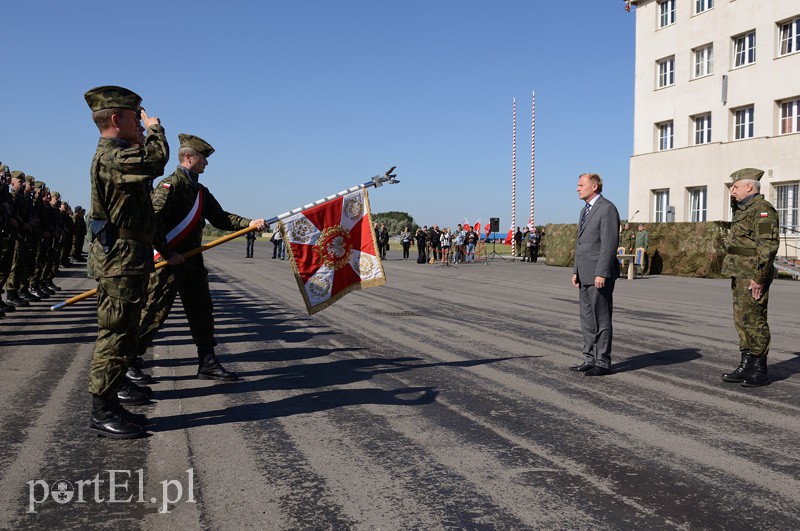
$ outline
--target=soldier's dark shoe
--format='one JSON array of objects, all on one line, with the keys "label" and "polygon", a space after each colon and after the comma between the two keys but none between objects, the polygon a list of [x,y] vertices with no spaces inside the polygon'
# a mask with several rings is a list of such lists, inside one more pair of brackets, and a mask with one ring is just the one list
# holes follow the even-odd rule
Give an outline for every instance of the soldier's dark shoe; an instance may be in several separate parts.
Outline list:
[{"label": "soldier's dark shoe", "polygon": [[55,295],[56,291],[43,284],[42,284],[38,286],[37,291],[40,293],[45,294],[49,297]]},{"label": "soldier's dark shoe", "polygon": [[572,371],[582,372],[586,372],[595,366],[585,362],[579,365],[571,366],[568,368]]},{"label": "soldier's dark shoe", "polygon": [[235,372],[227,371],[218,361],[214,360],[213,362],[205,364],[199,368],[197,378],[207,380],[230,381],[234,381],[239,379],[237,374]]},{"label": "soldier's dark shoe", "polygon": [[770,383],[767,370],[767,356],[765,355],[756,357],[751,355],[753,362],[751,371],[746,374],[744,379],[741,383],[741,386],[746,387],[758,387]]},{"label": "soldier's dark shoe", "polygon": [[134,384],[126,381],[119,389],[117,392],[117,398],[120,404],[127,405],[138,405],[147,404],[150,400],[149,395],[134,388]]},{"label": "soldier's dark shoe", "polygon": [[153,381],[151,376],[145,373],[139,368],[132,364],[128,369],[126,373],[126,377],[131,381],[137,383],[141,383],[145,384]]},{"label": "soldier's dark shoe", "polygon": [[8,302],[0,300],[0,310],[5,311],[7,314],[16,310],[16,306]]},{"label": "soldier's dark shoe", "polygon": [[149,425],[150,423],[149,419],[143,414],[133,413],[124,408],[121,404],[117,404],[114,408],[115,412],[119,414],[123,419],[134,424],[144,427]]},{"label": "soldier's dark shoe", "polygon": [[741,352],[741,358],[740,365],[733,371],[729,373],[724,373],[722,376],[722,380],[726,382],[736,383],[740,383],[744,381],[747,375],[751,372],[753,364],[753,357],[747,352]]},{"label": "soldier's dark shoe", "polygon": [[19,291],[19,294],[20,298],[29,302],[39,302],[42,300],[41,299],[30,292],[27,288],[24,288]]},{"label": "soldier's dark shoe", "polygon": [[126,380],[126,384],[128,385],[137,392],[141,393],[145,395],[149,398],[152,397],[152,389],[145,385],[140,385],[129,380]]},{"label": "soldier's dark shoe", "polygon": [[597,366],[595,366],[590,369],[584,372],[584,376],[602,376],[606,375],[611,374],[612,371],[608,368]]},{"label": "soldier's dark shoe", "polygon": [[29,294],[36,298],[40,300],[46,299],[50,297],[50,294],[42,291],[37,288],[34,287],[30,287],[28,291]]},{"label": "soldier's dark shoe", "polygon": [[16,291],[8,291],[6,303],[10,305],[15,306],[26,307],[31,305],[28,301],[21,298]]},{"label": "soldier's dark shoe", "polygon": [[52,279],[47,281],[47,287],[56,292],[61,291],[62,288],[58,286],[53,283]]},{"label": "soldier's dark shoe", "polygon": [[145,436],[146,432],[142,426],[131,422],[123,418],[121,414],[117,412],[111,412],[103,417],[98,417],[94,412],[90,417],[88,430],[97,435],[117,439],[131,439]]}]

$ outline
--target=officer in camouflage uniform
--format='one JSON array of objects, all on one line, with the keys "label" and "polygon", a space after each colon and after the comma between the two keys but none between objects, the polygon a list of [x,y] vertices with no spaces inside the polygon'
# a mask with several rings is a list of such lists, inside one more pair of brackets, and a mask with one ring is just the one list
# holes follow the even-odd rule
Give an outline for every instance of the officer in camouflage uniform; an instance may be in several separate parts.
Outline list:
[{"label": "officer in camouflage uniform", "polygon": [[26,258],[32,236],[34,222],[31,218],[31,208],[26,191],[26,174],[15,169],[12,173],[12,185],[11,194],[13,203],[12,208],[20,225],[18,230],[11,260],[11,266],[5,284],[5,288],[7,292],[6,304],[13,306],[29,306],[30,302],[19,294],[20,285],[23,275]]},{"label": "officer in camouflage uniform", "polygon": [[14,305],[5,303],[2,299],[3,288],[11,270],[20,224],[15,210],[14,197],[8,188],[12,183],[12,175],[8,166],[3,164],[0,168],[0,317],[9,312],[13,312],[16,308]]},{"label": "officer in camouflage uniform", "polygon": [[[120,405],[117,390],[123,383],[128,362],[136,351],[136,330],[147,294],[147,283],[153,268],[153,245],[174,261],[162,238],[158,239],[155,233],[155,219],[149,192],[153,178],[161,176],[170,154],[164,130],[158,118],[148,116],[140,106],[141,97],[127,89],[115,86],[104,86],[89,90],[84,97],[92,112],[92,117],[101,134],[90,170],[92,238],[89,250],[88,275],[98,281],[97,302],[98,334],[89,370],[89,388],[93,402],[88,430],[99,435],[123,439],[144,436],[146,419],[140,415],[132,415]],[[148,129],[146,139],[141,120]],[[174,263],[182,261],[179,256]]]},{"label": "officer in camouflage uniform", "polygon": [[747,167],[731,174],[733,182],[730,193],[735,202],[733,218],[730,230],[728,252],[723,261],[722,274],[732,278],[734,324],[739,336],[740,364],[734,371],[722,375],[723,381],[739,383],[746,387],[756,387],[768,384],[767,360],[770,344],[770,333],[767,318],[769,288],[774,275],[773,264],[779,245],[779,224],[777,212],[760,192],[760,181],[764,171]]},{"label": "officer in camouflage uniform", "polygon": [[[214,151],[213,147],[202,139],[192,135],[180,134],[179,165],[175,172],[161,181],[151,193],[159,230],[168,235],[185,220],[188,224],[188,231],[182,239],[176,238],[170,241],[169,247],[180,254],[200,246],[206,218],[214,227],[224,230],[238,230],[254,226],[263,231],[266,227],[264,219],[251,220],[225,211],[206,187],[198,182],[200,175],[208,164],[207,159]],[[228,381],[238,379],[236,373],[226,370],[217,360],[214,349],[216,342],[214,336],[213,306],[203,256],[199,254],[187,259],[182,266],[159,269],[151,275],[148,298],[139,329],[139,355],[143,354],[155,334],[164,323],[174,302],[176,295],[180,296],[198,352],[198,378]],[[201,208],[194,224],[187,221],[197,199]]]}]

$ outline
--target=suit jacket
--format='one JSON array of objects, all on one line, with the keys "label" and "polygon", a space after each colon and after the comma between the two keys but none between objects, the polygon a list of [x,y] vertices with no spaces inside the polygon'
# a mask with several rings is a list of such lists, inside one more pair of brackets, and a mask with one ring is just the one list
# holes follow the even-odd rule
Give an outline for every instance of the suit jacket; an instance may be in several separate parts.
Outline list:
[{"label": "suit jacket", "polygon": [[595,276],[601,276],[611,280],[619,277],[619,264],[616,257],[619,244],[619,215],[615,205],[600,195],[591,209],[581,231],[579,220],[579,232],[576,243],[574,271],[577,275],[579,283],[585,285],[593,284]]}]

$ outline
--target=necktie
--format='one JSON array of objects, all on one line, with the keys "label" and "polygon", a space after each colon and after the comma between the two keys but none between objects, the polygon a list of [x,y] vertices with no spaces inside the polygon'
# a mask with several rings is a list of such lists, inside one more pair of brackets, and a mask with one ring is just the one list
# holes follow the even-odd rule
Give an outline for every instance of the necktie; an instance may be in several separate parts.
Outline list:
[{"label": "necktie", "polygon": [[581,214],[579,230],[582,230],[584,226],[586,220],[590,211],[591,205],[587,203]]}]

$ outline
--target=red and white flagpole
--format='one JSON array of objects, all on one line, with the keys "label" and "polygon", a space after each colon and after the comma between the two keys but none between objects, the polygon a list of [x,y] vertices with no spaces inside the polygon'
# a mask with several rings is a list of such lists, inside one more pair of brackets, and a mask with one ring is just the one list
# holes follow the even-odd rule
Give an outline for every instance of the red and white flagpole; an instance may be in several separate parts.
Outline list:
[{"label": "red and white flagpole", "polygon": [[530,184],[531,188],[530,205],[530,214],[529,222],[531,230],[534,225],[534,177],[535,147],[535,90],[532,94],[531,135],[531,180]]},{"label": "red and white flagpole", "polygon": [[[514,234],[514,230],[516,226],[516,211],[515,213],[516,205],[516,101],[514,97],[513,101],[512,139],[512,186],[511,209],[511,233]],[[512,257],[514,255],[513,239],[512,241]]]}]

